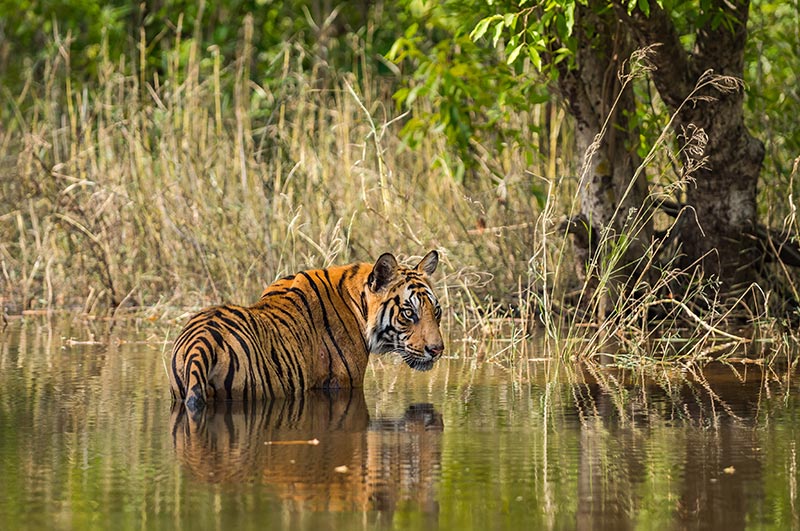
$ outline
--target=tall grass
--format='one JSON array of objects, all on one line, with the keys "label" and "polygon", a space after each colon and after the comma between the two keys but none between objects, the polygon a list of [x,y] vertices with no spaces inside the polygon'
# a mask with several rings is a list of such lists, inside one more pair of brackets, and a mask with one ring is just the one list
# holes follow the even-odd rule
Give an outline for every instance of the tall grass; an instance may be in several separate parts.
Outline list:
[{"label": "tall grass", "polygon": [[[385,251],[420,256],[430,248],[442,249],[445,261],[443,291],[449,305],[471,311],[484,300],[472,298],[475,287],[483,298],[493,271],[496,293],[513,292],[534,240],[532,227],[518,221],[536,219],[535,202],[527,192],[522,160],[508,160],[507,195],[500,206],[492,182],[477,185],[468,193],[454,182],[445,165],[436,163],[447,149],[443,138],[433,138],[416,153],[405,149],[398,137],[402,116],[392,108],[388,82],[365,71],[361,76],[339,75],[317,68],[313,52],[288,43],[274,65],[274,77],[260,84],[250,79],[250,30],[245,26],[238,59],[223,65],[216,51],[191,48],[187,56],[174,52],[162,71],[149,72],[102,53],[98,76],[77,90],[71,80],[69,37],[56,45],[40,83],[33,79],[14,100],[12,126],[2,131],[3,188],[0,234],[4,304],[13,310],[75,308],[92,314],[131,305],[156,308],[198,306],[221,301],[250,302],[273,279],[299,269],[359,260],[370,261]],[[175,35],[174,50],[181,50],[181,33]],[[139,42],[142,57],[150,43]]]},{"label": "tall grass", "polygon": [[[578,196],[554,192],[553,180],[546,206],[537,223],[540,244],[534,249],[528,287],[529,301],[520,307],[537,313],[547,333],[543,348],[550,354],[572,359],[611,360],[615,365],[632,366],[670,361],[688,366],[713,359],[741,359],[752,355],[772,358],[793,355],[794,349],[785,349],[779,338],[788,331],[783,327],[787,301],[772,290],[796,293],[793,277],[784,264],[762,264],[762,278],[753,283],[721,295],[717,279],[705,278],[700,268],[681,268],[676,265],[678,253],[671,238],[694,213],[674,203],[693,182],[696,171],[706,165],[706,132],[696,128],[685,131],[681,145],[672,144],[673,121],[684,106],[691,105],[711,88],[721,93],[744,89],[740,80],[708,73],[699,79],[694,90],[670,118],[615,204],[622,205],[640,175],[649,171],[649,193],[640,206],[628,212],[622,231],[618,232],[604,226],[592,243],[595,250],[578,267],[577,276],[571,269],[577,258],[569,255],[566,234],[585,221],[576,216]],[[650,68],[647,49],[635,52],[627,70],[618,74],[624,87],[645,76]],[[798,225],[790,183],[788,204],[774,210],[788,212],[782,222],[783,234],[797,233]],[[605,124],[586,154],[578,173],[581,184],[586,179],[590,161],[611,124]],[[659,229],[659,237],[646,242],[644,251],[628,252],[646,238],[646,227],[652,223]],[[567,221],[558,225],[553,222],[557,212],[568,212]],[[659,169],[677,164],[676,178]],[[576,276],[581,280],[570,294],[566,287]],[[665,204],[672,218],[660,212]],[[786,240],[769,243],[779,247]]]},{"label": "tall grass", "polygon": [[[158,315],[169,310],[224,302],[249,303],[273,279],[303,268],[373,259],[386,250],[411,259],[435,247],[444,253],[440,292],[450,310],[446,326],[469,345],[493,341],[491,360],[530,358],[529,332],[542,323],[548,339],[539,347],[555,357],[591,357],[611,347],[619,363],[633,363],[644,358],[700,359],[726,347],[731,354],[750,340],[723,328],[728,313],[745,301],[703,312],[681,301],[714,296],[713,284],[655,259],[662,244],[653,243],[624,298],[614,287],[627,246],[657,211],[644,207],[630,216],[627,234],[604,233],[584,281],[580,282],[562,222],[565,214],[575,213],[579,168],[570,151],[570,128],[558,106],[541,106],[515,117],[517,129],[531,131],[530,141],[547,146],[547,156],[531,161],[512,148],[491,163],[505,178],[479,180],[466,187],[452,178],[445,136],[430,135],[415,151],[405,148],[398,134],[405,117],[391,105],[392,82],[363,69],[359,76],[333,73],[312,51],[288,42],[273,64],[273,77],[260,83],[250,73],[252,29],[246,19],[237,60],[225,65],[216,50],[199,50],[194,41],[183,56],[179,24],[167,62],[159,72],[140,67],[150,43],[140,39],[137,58],[111,58],[103,47],[97,78],[76,88],[71,78],[69,37],[57,42],[39,80],[34,71],[21,93],[12,96],[0,142],[3,177],[0,217],[0,293],[11,310],[69,308],[95,313],[136,306]],[[686,182],[666,179],[658,169],[675,159],[667,128],[637,173],[649,169],[657,176],[648,204],[657,204]],[[751,321],[772,324],[767,290],[754,285],[745,290],[764,304],[751,310]],[[533,185],[549,192],[542,208],[530,192]],[[354,64],[365,64],[363,47],[353,46]],[[784,225],[798,229],[793,202]],[[649,308],[661,308],[658,327],[649,322]],[[573,312],[571,291],[586,311]],[[657,222],[668,233],[674,222],[658,217]],[[679,284],[690,292],[672,293]],[[691,142],[676,149],[695,149]]]}]

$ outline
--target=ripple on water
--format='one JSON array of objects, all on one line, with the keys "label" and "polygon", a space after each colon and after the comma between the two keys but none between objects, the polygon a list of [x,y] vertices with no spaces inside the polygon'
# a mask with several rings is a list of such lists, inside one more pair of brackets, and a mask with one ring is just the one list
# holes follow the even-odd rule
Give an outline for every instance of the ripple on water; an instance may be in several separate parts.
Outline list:
[{"label": "ripple on water", "polygon": [[168,346],[138,342],[146,337],[165,337],[165,331],[120,325],[108,336],[96,322],[89,330],[75,324],[13,323],[0,341],[0,472],[3,477],[0,518],[8,526],[88,528],[101,522],[128,527],[234,527],[267,521],[286,528],[348,528],[387,522],[414,528],[679,528],[706,521],[710,527],[789,526],[798,521],[798,503],[791,493],[797,477],[796,446],[800,416],[795,379],[779,379],[750,370],[710,369],[704,384],[649,383],[645,386],[605,387],[596,381],[532,370],[530,383],[493,364],[447,359],[428,373],[413,373],[402,365],[373,361],[363,393],[295,402],[275,402],[246,410],[222,407],[193,422],[171,407],[163,358]]}]

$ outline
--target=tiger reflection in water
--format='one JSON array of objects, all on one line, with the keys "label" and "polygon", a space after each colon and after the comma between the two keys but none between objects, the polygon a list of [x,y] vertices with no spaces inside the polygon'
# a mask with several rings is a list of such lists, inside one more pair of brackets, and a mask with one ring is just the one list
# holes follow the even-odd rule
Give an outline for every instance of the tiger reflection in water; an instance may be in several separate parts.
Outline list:
[{"label": "tiger reflection in water", "polygon": [[[173,404],[171,423],[174,448],[185,469],[197,479],[213,483],[262,483],[270,486],[279,497],[296,509],[331,511],[379,511],[392,514],[398,502],[411,502],[423,513],[438,513],[434,484],[440,477],[442,417],[430,404],[412,404],[397,418],[370,420],[362,389],[335,392],[316,391],[293,398],[261,402],[222,402],[211,404],[198,415],[189,413],[181,401]],[[318,444],[307,444],[317,438]]]}]

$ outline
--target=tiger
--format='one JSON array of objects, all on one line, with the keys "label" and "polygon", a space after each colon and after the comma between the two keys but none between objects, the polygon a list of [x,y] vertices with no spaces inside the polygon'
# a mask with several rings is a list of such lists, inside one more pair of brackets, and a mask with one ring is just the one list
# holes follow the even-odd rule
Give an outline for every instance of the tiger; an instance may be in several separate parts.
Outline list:
[{"label": "tiger", "polygon": [[182,400],[190,411],[199,411],[211,400],[235,400],[250,401],[297,395],[311,389],[362,388],[370,354],[395,354],[416,371],[429,371],[444,353],[444,344],[440,329],[441,307],[430,283],[439,261],[439,253],[432,249],[412,268],[400,265],[392,253],[384,253],[373,264],[359,263],[304,271],[282,278],[266,288],[253,306],[222,305],[209,307],[190,318],[174,342],[169,373],[172,401]]}]

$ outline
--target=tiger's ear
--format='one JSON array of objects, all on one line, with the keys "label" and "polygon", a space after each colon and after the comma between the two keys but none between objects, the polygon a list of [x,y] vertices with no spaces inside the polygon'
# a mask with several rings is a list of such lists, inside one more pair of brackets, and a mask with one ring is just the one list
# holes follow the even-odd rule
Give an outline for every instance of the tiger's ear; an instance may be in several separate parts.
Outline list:
[{"label": "tiger's ear", "polygon": [[395,276],[398,263],[395,257],[390,253],[385,253],[378,258],[372,269],[374,270],[370,274],[368,280],[369,287],[375,292],[379,291],[386,287],[392,280]]},{"label": "tiger's ear", "polygon": [[435,271],[437,267],[439,259],[438,253],[436,250],[432,250],[425,255],[415,268],[415,270],[424,272],[427,276],[431,276]]}]

